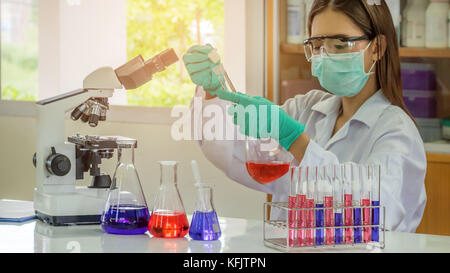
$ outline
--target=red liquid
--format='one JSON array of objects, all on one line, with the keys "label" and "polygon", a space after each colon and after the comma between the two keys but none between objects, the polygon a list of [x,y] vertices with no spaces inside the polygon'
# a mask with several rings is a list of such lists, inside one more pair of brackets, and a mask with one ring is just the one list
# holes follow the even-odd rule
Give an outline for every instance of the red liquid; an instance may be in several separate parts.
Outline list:
[{"label": "red liquid", "polygon": [[247,170],[249,174],[253,179],[261,184],[267,184],[276,180],[284,175],[288,172],[290,167],[290,163],[281,163],[273,162],[269,163],[253,162],[247,162],[246,164]]},{"label": "red liquid", "polygon": [[[289,223],[289,228],[295,228],[296,221],[295,216],[296,218],[296,211],[290,210],[288,211]],[[290,229],[289,232],[289,247],[293,247],[295,245],[296,237],[296,231]],[[296,208],[296,196],[289,196],[289,200],[288,204],[289,208]]]},{"label": "red liquid", "polygon": [[148,228],[150,233],[154,236],[160,238],[181,238],[186,236],[189,230],[189,225],[187,217],[185,213],[175,212],[156,212],[151,215]]},{"label": "red liquid", "polygon": [[[305,210],[301,210],[297,211],[297,227],[301,228],[305,228],[306,227],[306,223]],[[297,245],[301,246],[305,246],[305,243],[306,233],[305,229],[299,229],[301,230],[297,230]],[[306,204],[306,195],[299,194],[298,196],[297,194],[297,208],[305,208]]]},{"label": "red liquid", "polygon": [[[363,225],[371,225],[371,221],[370,208],[363,208]],[[367,243],[371,241],[371,228],[366,227],[366,228],[362,229],[364,230],[363,234],[364,242]],[[361,206],[370,206],[370,200],[368,199],[362,199],[361,202]]]}]

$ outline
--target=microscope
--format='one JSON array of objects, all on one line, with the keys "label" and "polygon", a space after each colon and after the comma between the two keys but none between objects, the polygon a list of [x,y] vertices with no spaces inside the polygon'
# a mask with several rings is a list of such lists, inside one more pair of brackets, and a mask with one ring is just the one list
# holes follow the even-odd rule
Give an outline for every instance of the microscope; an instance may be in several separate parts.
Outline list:
[{"label": "microscope", "polygon": [[[36,187],[34,193],[34,208],[38,219],[53,226],[82,225],[99,224],[106,200],[108,190],[111,184],[111,177],[107,174],[101,173],[99,166],[103,159],[109,159],[113,157],[114,151],[117,147],[117,140],[126,138],[119,136],[93,136],[78,134],[65,139],[65,120],[66,112],[73,110],[70,115],[72,120],[81,120],[95,128],[99,122],[106,120],[106,114],[109,107],[108,98],[112,97],[116,89],[124,89],[128,90],[138,88],[152,79],[153,74],[162,71],[179,60],[173,49],[169,49],[146,61],[142,57],[138,56],[115,70],[110,67],[102,67],[88,75],[83,82],[83,88],[37,102],[37,126],[36,153],[33,158],[33,162],[36,168]],[[92,179],[89,187],[76,186],[76,181],[84,178],[84,173],[88,172]]]}]

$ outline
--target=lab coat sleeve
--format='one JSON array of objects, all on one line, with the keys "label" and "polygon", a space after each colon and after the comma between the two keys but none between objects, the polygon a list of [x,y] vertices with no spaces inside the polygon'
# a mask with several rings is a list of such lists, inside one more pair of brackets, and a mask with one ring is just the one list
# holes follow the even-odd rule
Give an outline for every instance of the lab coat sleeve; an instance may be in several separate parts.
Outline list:
[{"label": "lab coat sleeve", "polygon": [[[209,100],[204,100],[205,92],[201,87],[197,87],[193,101],[191,104],[191,112],[194,120],[193,124],[202,124],[199,126],[193,126],[193,130],[197,136],[202,136],[199,141],[199,145],[205,157],[231,179],[249,188],[271,194],[273,193],[273,186],[259,184],[250,177],[246,169],[245,160],[245,140],[233,140],[237,138],[227,138],[227,134],[236,137],[239,133],[227,112],[227,108],[231,103],[216,98]],[[207,114],[210,110],[215,108],[217,113],[222,113],[223,119],[223,139],[211,139],[208,135],[206,131],[210,128],[208,124],[214,119]],[[238,139],[244,139],[244,136],[240,135]]]},{"label": "lab coat sleeve", "polygon": [[[413,122],[405,120],[393,120],[391,116],[400,116],[389,112],[377,122],[385,122],[383,123],[395,122],[396,126],[387,125],[386,127],[396,128],[379,136],[366,162],[359,162],[359,164],[379,164],[381,167],[381,188],[380,193],[381,205],[385,204],[389,204],[389,210],[386,210],[386,229],[393,230],[404,232],[414,232],[420,223],[423,213],[426,201],[426,196],[424,182],[426,167],[426,158],[423,143],[417,130],[412,130],[413,126],[405,126],[405,122]],[[349,162],[339,162],[337,156],[331,152],[324,149],[311,139],[300,166],[319,166],[323,165],[347,163]],[[406,209],[411,211],[414,213],[406,213]]]}]

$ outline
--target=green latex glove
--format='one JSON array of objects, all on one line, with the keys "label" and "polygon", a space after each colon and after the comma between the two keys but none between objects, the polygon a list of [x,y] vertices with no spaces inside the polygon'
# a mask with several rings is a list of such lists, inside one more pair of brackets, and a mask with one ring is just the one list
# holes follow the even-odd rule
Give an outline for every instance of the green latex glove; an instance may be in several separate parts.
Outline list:
[{"label": "green latex glove", "polygon": [[[205,91],[214,96],[224,91],[221,84],[219,80],[212,69],[222,62],[214,63],[209,59],[208,54],[214,49],[211,45],[207,44],[208,45],[197,45],[193,46],[184,54],[183,59],[187,70],[193,83],[197,85],[202,86]],[[221,80],[223,81],[223,75]]]},{"label": "green latex glove", "polygon": [[[271,137],[277,140],[284,149],[289,150],[292,144],[305,130],[305,125],[297,121],[287,114],[283,109],[266,99],[261,97],[252,97],[245,94],[228,92],[220,94],[219,98],[237,103],[228,109],[228,114],[233,116],[233,121],[239,128],[240,133],[256,138],[266,138]],[[274,131],[272,133],[272,121],[278,114],[278,133],[275,126]],[[256,116],[252,116],[245,108],[249,106],[257,108],[255,112]],[[256,122],[256,130],[250,126],[249,121]],[[267,118],[263,118],[265,113]]]}]

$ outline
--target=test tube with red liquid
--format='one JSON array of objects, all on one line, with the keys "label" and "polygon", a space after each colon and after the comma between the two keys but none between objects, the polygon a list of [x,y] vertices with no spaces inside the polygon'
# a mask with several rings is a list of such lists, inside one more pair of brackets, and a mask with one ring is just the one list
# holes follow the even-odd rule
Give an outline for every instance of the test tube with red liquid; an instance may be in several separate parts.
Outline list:
[{"label": "test tube with red liquid", "polygon": [[296,212],[297,211],[291,210],[296,208],[296,192],[297,192],[296,188],[298,183],[298,179],[299,175],[298,176],[299,169],[297,168],[291,168],[290,171],[291,169],[290,175],[291,173],[290,182],[290,191],[288,203],[288,210],[289,238],[289,242],[288,240],[289,247],[294,247],[297,241],[296,234],[296,230],[294,229],[296,226],[297,221],[296,220]]},{"label": "test tube with red liquid", "polygon": [[305,205],[305,208],[311,208],[306,211],[306,227],[311,229],[306,229],[306,246],[314,246],[314,219],[314,207],[315,199],[314,201],[315,189],[315,182],[317,179],[317,167],[308,167],[307,172],[307,193]]},{"label": "test tube with red liquid", "polygon": [[[307,172],[306,171],[307,167],[299,167],[299,176],[297,190],[297,198],[296,202],[297,208],[306,208],[307,186],[307,180],[306,176]],[[306,228],[306,210],[297,210],[297,228]],[[297,246],[306,246],[306,229],[297,229]]]},{"label": "test tube with red liquid", "polygon": [[[352,165],[350,164],[345,164],[344,167],[344,207],[349,207],[344,209],[344,225],[347,226],[352,226],[353,224],[353,212],[351,208],[353,199],[352,192]],[[352,244],[353,242],[353,229],[351,228],[345,228],[345,235],[344,240],[345,238],[345,244]]]},{"label": "test tube with red liquid", "polygon": [[[370,207],[370,193],[371,183],[370,174],[371,170],[370,166],[366,165],[360,166],[361,191],[361,206],[366,207]],[[370,208],[363,208],[362,215],[363,226],[367,226],[371,224]],[[363,227],[363,240],[365,244],[371,241],[371,228],[367,227]]]},{"label": "test tube with red liquid", "polygon": [[[325,226],[328,227],[333,227],[334,223],[333,210],[333,188],[330,180],[330,176],[328,175],[332,170],[334,173],[334,168],[330,169],[328,168],[324,183],[324,200],[325,208],[331,208],[329,209],[325,209]],[[334,230],[333,228],[329,228],[325,230],[325,244],[328,245],[332,245],[334,242]],[[335,172],[334,175],[335,177]]]}]

